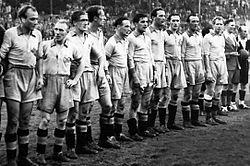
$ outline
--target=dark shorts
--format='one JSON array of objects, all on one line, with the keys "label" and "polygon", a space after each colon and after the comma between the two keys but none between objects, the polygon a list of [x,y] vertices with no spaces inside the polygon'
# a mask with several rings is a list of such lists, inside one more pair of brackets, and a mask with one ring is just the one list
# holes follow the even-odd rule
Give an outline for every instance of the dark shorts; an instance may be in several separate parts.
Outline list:
[{"label": "dark shorts", "polygon": [[1,98],[5,97],[4,92],[3,78],[4,77],[0,76],[0,98]]},{"label": "dark shorts", "polygon": [[239,61],[240,63],[241,68],[240,73],[240,83],[245,84],[249,83],[248,82],[248,75],[249,67],[249,63],[247,59],[242,60]]},{"label": "dark shorts", "polygon": [[240,83],[240,70],[238,69],[234,70],[228,70],[228,84],[236,84]]}]

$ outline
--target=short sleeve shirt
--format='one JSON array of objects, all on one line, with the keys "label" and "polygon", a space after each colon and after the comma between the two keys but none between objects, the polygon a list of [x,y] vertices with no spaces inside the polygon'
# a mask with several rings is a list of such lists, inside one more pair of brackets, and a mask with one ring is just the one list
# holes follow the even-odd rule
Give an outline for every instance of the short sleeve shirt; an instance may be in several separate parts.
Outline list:
[{"label": "short sleeve shirt", "polygon": [[127,67],[128,46],[128,42],[126,39],[122,39],[117,35],[115,34],[109,39],[105,46],[105,53],[110,66],[120,67],[124,68]]},{"label": "short sleeve shirt", "polygon": [[157,61],[165,61],[164,46],[165,41],[167,40],[167,35],[166,31],[161,30],[154,28],[152,25],[148,27],[146,33],[150,38],[151,39],[152,53],[153,57],[154,55],[154,60]]},{"label": "short sleeve shirt", "polygon": [[181,60],[181,50],[182,38],[183,40],[182,35],[178,34],[179,33],[174,33],[170,30],[167,30],[168,35],[167,38],[165,45],[165,52],[166,58],[175,59]]},{"label": "short sleeve shirt", "polygon": [[134,68],[135,64],[133,63],[137,62],[146,63],[150,63],[154,64],[154,59],[152,54],[151,45],[151,39],[145,33],[141,34],[139,34],[135,31],[133,31],[128,37],[129,45],[128,49],[129,63],[130,68]]},{"label": "short sleeve shirt", "polygon": [[[97,33],[97,34],[94,33],[89,31],[89,36],[94,43],[95,46],[101,54],[101,56],[105,56],[104,41],[104,37],[103,32],[100,28]],[[93,64],[97,64],[98,62],[98,60],[99,56],[98,59],[95,55],[94,57],[92,53],[91,56],[91,61]]]},{"label": "short sleeve shirt", "polygon": [[70,75],[70,66],[72,61],[74,60],[81,59],[82,57],[80,53],[70,41],[65,41],[62,45],[56,44],[54,40],[50,40],[42,43],[39,50],[39,54],[42,55],[43,59],[43,73],[45,74],[58,75]]},{"label": "short sleeve shirt", "polygon": [[202,47],[203,51],[202,51],[204,54],[209,56],[210,60],[225,59],[225,40],[223,36],[224,35],[218,35],[210,33],[206,35],[205,36],[203,40],[203,45]]},{"label": "short sleeve shirt", "polygon": [[29,34],[24,34],[20,26],[16,26],[18,27],[13,27],[5,31],[4,39],[0,50],[0,56],[1,58],[5,58],[8,53],[8,60],[9,64],[14,65],[20,65],[30,67],[35,67],[36,65],[36,59],[38,55],[38,53],[37,55],[39,45],[42,40],[42,37],[41,32],[35,29]]},{"label": "short sleeve shirt", "polygon": [[[83,37],[80,37],[74,30],[68,33],[67,39],[69,39],[71,43],[73,43],[77,49],[80,53],[82,58],[82,63],[83,61],[85,68],[84,66],[84,71],[94,71],[94,70],[91,64],[91,60],[90,55],[91,51],[94,47],[94,42],[92,38],[91,36],[90,38],[90,34],[84,34]],[[91,56],[95,56],[96,59],[98,59],[100,55],[94,54]]]},{"label": "short sleeve shirt", "polygon": [[198,33],[192,33],[188,31],[187,31],[183,33],[182,50],[182,57],[186,60],[198,60],[202,59],[201,53],[202,41],[202,36],[201,34],[197,32]]}]

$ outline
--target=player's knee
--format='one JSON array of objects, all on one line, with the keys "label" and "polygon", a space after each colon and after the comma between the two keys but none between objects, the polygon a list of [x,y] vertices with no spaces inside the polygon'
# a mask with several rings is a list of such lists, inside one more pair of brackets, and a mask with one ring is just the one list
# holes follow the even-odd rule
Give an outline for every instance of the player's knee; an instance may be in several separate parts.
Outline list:
[{"label": "player's knee", "polygon": [[46,117],[43,117],[40,123],[39,129],[40,128],[44,130],[47,129],[50,121],[50,118]]},{"label": "player's knee", "polygon": [[112,110],[113,112],[112,105],[113,104],[104,104],[106,105],[102,105],[102,114],[108,115],[111,114]]},{"label": "player's knee", "polygon": [[8,119],[7,127],[7,131],[14,132],[12,131],[17,131],[18,122],[17,119],[10,119],[9,121]]},{"label": "player's knee", "polygon": [[178,94],[173,94],[171,97],[172,102],[173,101],[177,101],[178,97]]},{"label": "player's knee", "polygon": [[187,94],[186,96],[185,94],[183,98],[184,100],[186,102],[190,101],[192,97],[191,98],[191,94]]},{"label": "player's knee", "polygon": [[143,107],[148,110],[150,107],[150,101],[144,101],[146,102],[142,103]]},{"label": "player's knee", "polygon": [[214,94],[214,98],[219,100],[221,96],[221,92],[217,92]]},{"label": "player's knee", "polygon": [[211,89],[210,89],[206,91],[206,94],[204,94],[204,98],[206,95],[213,96],[215,92],[215,91]]},{"label": "player's knee", "polygon": [[160,99],[160,93],[154,93],[154,96],[151,98],[156,102],[158,102]]},{"label": "player's knee", "polygon": [[120,103],[118,106],[118,110],[119,112],[123,112],[125,108],[125,103]]},{"label": "player's knee", "polygon": [[63,118],[58,120],[58,124],[57,125],[58,127],[57,128],[61,130],[64,130],[66,128],[66,124],[67,118],[65,117]]},{"label": "player's knee", "polygon": [[213,97],[213,95],[208,94],[204,94],[204,99],[207,101],[212,101]]},{"label": "player's knee", "polygon": [[228,90],[233,90],[234,87],[233,84],[228,84]]},{"label": "player's knee", "polygon": [[106,95],[102,95],[104,96],[100,97],[99,102],[101,105],[101,107],[112,107],[111,97]]},{"label": "player's knee", "polygon": [[135,100],[135,99],[131,101],[131,108],[134,110],[138,108],[139,106],[139,100]]},{"label": "player's knee", "polygon": [[105,110],[111,110],[112,108],[112,104],[105,104],[105,106],[104,104],[102,108]]},{"label": "player's knee", "polygon": [[76,112],[72,112],[72,113],[68,115],[67,122],[70,123],[74,123],[76,119],[77,115],[77,113]]},{"label": "player's knee", "polygon": [[87,115],[88,114],[79,114],[78,119],[78,120],[82,121],[86,121]]},{"label": "player's knee", "polygon": [[199,92],[194,92],[192,98],[192,99],[196,101],[197,100],[199,99]]}]

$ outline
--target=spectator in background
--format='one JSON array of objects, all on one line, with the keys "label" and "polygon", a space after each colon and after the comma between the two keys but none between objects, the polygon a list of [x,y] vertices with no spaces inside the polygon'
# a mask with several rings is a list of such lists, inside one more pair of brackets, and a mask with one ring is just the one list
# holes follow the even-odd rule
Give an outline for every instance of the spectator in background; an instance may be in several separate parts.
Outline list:
[{"label": "spectator in background", "polygon": [[235,21],[232,19],[227,19],[224,24],[225,26],[225,30],[223,34],[223,35],[225,39],[225,53],[227,65],[228,75],[228,85],[225,85],[222,92],[221,97],[221,102],[222,106],[220,110],[219,109],[219,114],[225,115],[223,114],[226,114],[222,112],[233,111],[238,111],[238,109],[236,103],[236,96],[238,85],[240,81],[240,65],[238,57],[239,55],[238,50],[239,44],[236,39],[235,32],[236,28]]}]

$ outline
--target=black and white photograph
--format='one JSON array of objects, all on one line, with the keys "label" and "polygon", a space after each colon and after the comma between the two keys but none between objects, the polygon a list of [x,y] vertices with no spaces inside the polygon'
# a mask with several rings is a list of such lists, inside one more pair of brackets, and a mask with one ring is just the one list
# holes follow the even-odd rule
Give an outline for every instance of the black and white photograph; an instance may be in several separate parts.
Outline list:
[{"label": "black and white photograph", "polygon": [[250,166],[250,74],[249,70],[250,56],[250,0],[53,0],[0,0],[0,166]]}]

